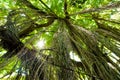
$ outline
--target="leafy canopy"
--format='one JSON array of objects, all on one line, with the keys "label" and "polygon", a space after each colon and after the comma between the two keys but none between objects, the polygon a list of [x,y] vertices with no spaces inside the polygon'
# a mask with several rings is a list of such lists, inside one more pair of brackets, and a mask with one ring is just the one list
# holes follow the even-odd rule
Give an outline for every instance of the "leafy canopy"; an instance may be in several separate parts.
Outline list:
[{"label": "leafy canopy", "polygon": [[[120,80],[120,64],[119,66],[120,60],[120,0],[0,0],[0,54],[1,58],[0,63],[0,76],[1,80],[10,80],[8,79],[15,80],[55,80]],[[79,61],[75,60],[76,56],[78,56]],[[24,59],[21,55],[28,57]],[[8,53],[11,55],[8,59]],[[3,58],[4,54],[6,56]],[[30,60],[28,59],[33,58]],[[41,42],[39,42],[42,41],[42,45]],[[15,45],[12,44],[17,44]]]}]

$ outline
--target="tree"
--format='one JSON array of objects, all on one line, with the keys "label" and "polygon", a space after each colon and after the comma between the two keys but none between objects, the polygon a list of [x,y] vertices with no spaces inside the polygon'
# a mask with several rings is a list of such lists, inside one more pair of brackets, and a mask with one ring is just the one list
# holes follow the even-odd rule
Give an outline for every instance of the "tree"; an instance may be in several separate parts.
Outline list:
[{"label": "tree", "polygon": [[[120,30],[119,23],[120,19],[119,17],[120,5],[120,1],[114,0],[35,0],[1,0],[0,7],[0,15],[1,19],[0,22],[0,53],[1,57],[0,58],[0,74],[1,80],[120,80],[120,69],[119,65],[120,59]],[[38,41],[43,41],[44,45],[39,49],[36,45]],[[75,60],[76,55],[80,61]]]}]

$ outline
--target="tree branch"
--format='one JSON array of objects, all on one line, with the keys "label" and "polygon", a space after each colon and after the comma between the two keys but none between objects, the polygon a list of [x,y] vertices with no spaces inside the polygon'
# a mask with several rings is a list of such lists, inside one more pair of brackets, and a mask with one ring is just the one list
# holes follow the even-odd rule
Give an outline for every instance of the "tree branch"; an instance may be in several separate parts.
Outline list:
[{"label": "tree branch", "polygon": [[102,18],[97,17],[93,17],[93,19],[97,20],[101,20],[113,23],[118,24],[120,24],[120,22],[117,22],[113,20],[110,20]]},{"label": "tree branch", "polygon": [[54,22],[55,19],[53,18],[49,18],[47,23],[41,24],[37,24],[33,22],[33,24],[31,25],[26,29],[20,32],[19,35],[20,38],[23,37],[27,36],[29,33],[36,29],[49,26],[50,25]]},{"label": "tree branch", "polygon": [[68,16],[67,7],[67,0],[64,0],[64,8],[65,18],[69,19],[71,17]]},{"label": "tree branch", "polygon": [[75,15],[88,13],[97,12],[110,9],[119,8],[120,6],[120,1],[117,2],[109,5],[108,5],[104,7],[96,8],[87,9],[82,11],[71,14],[68,15],[71,16]]},{"label": "tree branch", "polygon": [[46,12],[42,11],[38,8],[32,5],[29,1],[25,0],[21,0],[26,6],[36,11],[41,15],[47,15],[47,13]]}]

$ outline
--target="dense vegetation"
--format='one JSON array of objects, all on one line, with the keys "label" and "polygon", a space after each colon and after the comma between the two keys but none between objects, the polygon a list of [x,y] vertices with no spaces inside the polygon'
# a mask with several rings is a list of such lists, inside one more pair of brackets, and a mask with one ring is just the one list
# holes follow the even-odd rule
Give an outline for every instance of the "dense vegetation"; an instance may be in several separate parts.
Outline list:
[{"label": "dense vegetation", "polygon": [[0,80],[120,80],[120,23],[120,0],[0,0]]}]

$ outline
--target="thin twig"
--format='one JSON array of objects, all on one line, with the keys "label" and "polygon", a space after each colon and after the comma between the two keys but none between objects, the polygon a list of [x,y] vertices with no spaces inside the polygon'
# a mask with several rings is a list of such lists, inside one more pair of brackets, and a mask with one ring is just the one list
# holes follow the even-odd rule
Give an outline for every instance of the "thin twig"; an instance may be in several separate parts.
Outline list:
[{"label": "thin twig", "polygon": [[41,0],[39,0],[44,6],[52,12],[54,12]]},{"label": "thin twig", "polygon": [[57,15],[53,12],[55,11],[52,11],[42,0],[38,0],[48,9],[57,17]]},{"label": "thin twig", "polygon": [[25,0],[22,0],[23,3],[28,7],[36,11],[40,14],[45,15],[47,15],[47,13],[43,11],[42,11],[38,8],[32,5],[29,1]]}]

